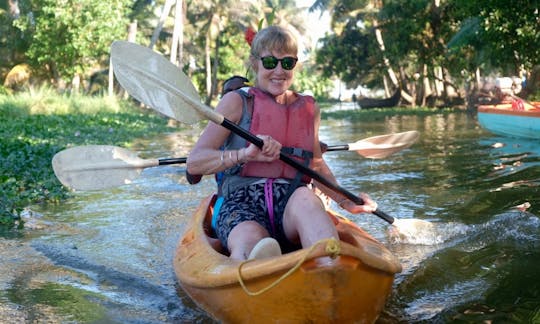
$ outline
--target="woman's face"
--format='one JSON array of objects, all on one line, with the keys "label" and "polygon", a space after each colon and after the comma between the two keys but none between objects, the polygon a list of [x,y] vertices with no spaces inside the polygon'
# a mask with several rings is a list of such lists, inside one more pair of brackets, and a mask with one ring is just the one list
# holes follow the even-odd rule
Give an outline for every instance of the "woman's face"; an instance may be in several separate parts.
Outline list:
[{"label": "woman's face", "polygon": [[[292,85],[294,74],[294,69],[288,70],[283,68],[283,61],[281,61],[272,69],[265,68],[260,58],[255,58],[254,67],[256,74],[257,82],[257,86],[261,89],[275,96],[276,97],[283,94]],[[296,54],[285,53],[278,51],[268,51],[266,50],[261,52],[259,56],[262,57],[272,56],[278,59],[282,59],[286,57],[296,57]]]}]

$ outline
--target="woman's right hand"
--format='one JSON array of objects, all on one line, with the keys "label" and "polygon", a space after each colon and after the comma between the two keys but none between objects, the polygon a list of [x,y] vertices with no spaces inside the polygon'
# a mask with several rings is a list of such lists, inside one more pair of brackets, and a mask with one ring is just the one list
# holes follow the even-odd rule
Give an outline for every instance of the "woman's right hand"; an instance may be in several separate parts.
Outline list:
[{"label": "woman's right hand", "polygon": [[261,150],[255,145],[251,143],[245,150],[246,162],[252,161],[265,162],[271,162],[279,159],[282,146],[280,143],[268,135],[258,135],[256,136],[263,140],[263,146]]}]

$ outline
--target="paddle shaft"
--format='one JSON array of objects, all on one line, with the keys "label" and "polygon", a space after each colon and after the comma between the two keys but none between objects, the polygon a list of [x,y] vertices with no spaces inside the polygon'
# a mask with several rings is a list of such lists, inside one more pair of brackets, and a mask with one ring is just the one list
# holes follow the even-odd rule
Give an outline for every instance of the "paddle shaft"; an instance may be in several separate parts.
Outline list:
[{"label": "paddle shaft", "polygon": [[328,146],[325,151],[329,152],[334,151],[348,151],[349,149],[349,145],[347,144],[343,144],[345,145],[338,145]]},{"label": "paddle shaft", "polygon": [[[179,158],[166,158],[160,159],[158,160],[158,164],[159,166],[166,165],[178,164],[182,164],[186,163],[187,159],[187,157],[183,157]],[[341,145],[337,145],[327,146],[325,150],[326,151],[345,151],[349,150],[349,145],[347,144],[343,144]]]},{"label": "paddle shaft", "polygon": [[166,165],[177,164],[181,164],[186,163],[187,159],[186,157],[182,157],[180,158],[167,158],[159,159],[158,161],[158,165]]},{"label": "paddle shaft", "polygon": [[[167,158],[159,159],[158,161],[158,165],[162,165],[181,164],[186,163],[187,159],[187,157],[183,157],[179,158]],[[348,151],[349,149],[349,145],[347,144],[340,144],[342,145],[337,145],[327,146],[325,150],[326,151]]]},{"label": "paddle shaft", "polygon": [[[316,172],[296,161],[283,153],[280,153],[280,160],[288,164],[304,174],[316,180],[329,188],[342,194],[356,204],[363,206],[364,202],[361,198],[342,187],[328,180]],[[245,130],[234,123],[223,117],[223,121],[219,124],[224,127],[237,135],[238,135],[262,149],[264,143],[262,139]],[[376,209],[373,213],[390,224],[394,223],[395,219],[384,212]]]}]

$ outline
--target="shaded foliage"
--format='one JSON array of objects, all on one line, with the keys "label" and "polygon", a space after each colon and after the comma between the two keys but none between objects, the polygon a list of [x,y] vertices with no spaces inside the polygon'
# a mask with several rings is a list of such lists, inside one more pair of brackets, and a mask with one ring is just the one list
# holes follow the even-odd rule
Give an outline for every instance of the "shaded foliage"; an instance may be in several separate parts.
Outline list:
[{"label": "shaded foliage", "polygon": [[540,44],[540,23],[538,2],[522,0],[512,1],[512,5],[503,0],[470,1],[462,0],[456,0],[451,2],[452,15],[460,22],[460,29],[449,43],[451,47],[472,46],[478,51],[487,52],[482,58],[485,63],[502,70],[506,73],[514,73],[522,65],[526,70],[540,64],[540,48],[534,44]]},{"label": "shaded foliage", "polygon": [[374,86],[373,82],[381,81],[372,77],[372,71],[378,65],[370,60],[370,54],[373,50],[373,45],[369,47],[373,40],[368,37],[367,30],[356,26],[347,26],[341,35],[337,35],[327,36],[320,40],[321,46],[317,53],[316,63],[318,64],[323,76],[328,78],[336,75],[350,87],[354,88],[360,85]]},{"label": "shaded foliage", "polygon": [[[320,0],[315,2],[311,9],[330,10],[332,17],[333,33],[321,41],[322,47],[318,52],[317,62],[323,64],[325,75],[341,78],[351,88],[361,84],[380,87],[389,68],[398,73],[401,86],[412,91],[408,86],[420,78],[427,78],[420,85],[424,93],[429,94],[435,82],[444,82],[446,86],[451,85],[455,90],[466,85],[477,70],[483,75],[497,74],[504,76],[519,75],[521,68],[530,71],[539,64],[539,48],[533,45],[540,43],[540,23],[538,3],[533,1],[518,0],[509,5],[507,1],[499,0],[478,1],[452,0],[431,1],[423,0],[401,1],[397,0],[377,1],[336,1]],[[383,39],[378,43],[376,31],[380,31]],[[355,34],[363,37],[347,37]],[[380,82],[369,82],[378,78]],[[364,46],[367,50],[359,51]],[[360,41],[368,45],[358,44]]]}]

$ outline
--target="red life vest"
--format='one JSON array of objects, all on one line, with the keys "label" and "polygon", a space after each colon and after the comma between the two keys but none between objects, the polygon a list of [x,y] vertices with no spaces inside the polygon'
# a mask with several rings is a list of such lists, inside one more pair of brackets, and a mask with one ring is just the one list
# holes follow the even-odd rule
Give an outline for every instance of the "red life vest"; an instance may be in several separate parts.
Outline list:
[{"label": "red life vest", "polygon": [[[297,99],[291,104],[287,106],[277,103],[271,95],[257,88],[252,87],[248,92],[254,96],[254,101],[250,131],[252,134],[263,135],[269,135],[282,144],[282,146],[290,151],[294,151],[312,154],[313,150],[315,134],[314,126],[315,114],[315,107],[313,97],[299,95]],[[244,165],[241,172],[241,176],[272,178],[279,178],[294,179],[299,171],[280,160],[272,162],[249,162]],[[298,157],[294,154],[290,156],[296,159],[301,163],[305,162],[305,158]],[[301,180],[307,184],[311,179],[305,175]]]}]

